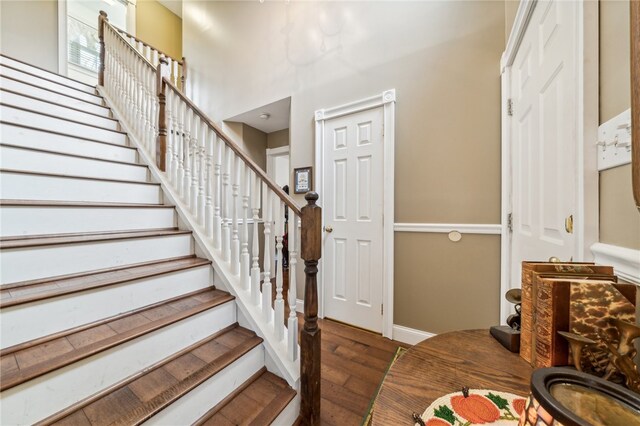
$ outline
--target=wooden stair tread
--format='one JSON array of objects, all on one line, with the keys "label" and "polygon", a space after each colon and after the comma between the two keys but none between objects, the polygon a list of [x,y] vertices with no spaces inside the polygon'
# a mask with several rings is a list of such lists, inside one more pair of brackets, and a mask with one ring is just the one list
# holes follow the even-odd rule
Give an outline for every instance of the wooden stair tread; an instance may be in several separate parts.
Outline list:
[{"label": "wooden stair tread", "polygon": [[253,332],[236,324],[178,353],[150,369],[145,370],[144,374],[134,376],[130,379],[96,397],[92,397],[44,421],[45,424],[75,425],[84,424],[95,426],[102,425],[137,425],[145,421],[217,373],[254,348],[262,343],[262,339]]},{"label": "wooden stair tread", "polygon": [[[8,76],[0,67],[0,78],[5,79],[13,80],[21,84],[28,85],[32,87],[69,98],[95,106],[102,108],[106,110],[111,111],[110,107],[106,106],[102,101],[102,98],[96,96],[95,102],[84,99],[77,96],[66,91],[55,90],[51,88],[44,85],[40,85],[17,78],[14,76]],[[90,96],[92,94],[86,93]]]},{"label": "wooden stair tread", "polygon": [[296,395],[295,391],[289,387],[286,381],[263,368],[243,384],[233,393],[202,416],[195,424],[199,426],[230,425],[267,425],[272,423],[280,413]]},{"label": "wooden stair tread", "polygon": [[174,228],[159,229],[138,231],[110,231],[90,233],[78,233],[47,235],[35,235],[6,237],[0,238],[0,249],[9,249],[30,247],[48,245],[54,245],[80,243],[102,241],[151,237],[172,235],[191,234],[190,230],[181,230]]},{"label": "wooden stair tread", "polygon": [[125,208],[175,208],[175,206],[162,204],[131,203],[109,202],[68,201],[48,200],[33,200],[11,199],[0,199],[0,207],[5,206],[29,206],[60,207],[102,207]]},{"label": "wooden stair tread", "polygon": [[96,271],[55,278],[15,283],[0,286],[0,308],[4,308],[63,295],[117,284],[183,270],[210,264],[209,260],[192,256],[181,258],[150,262]]},{"label": "wooden stair tread", "polygon": [[0,361],[2,368],[2,381],[0,385],[0,392],[108,349],[186,318],[235,299],[229,293],[211,288],[198,291],[148,306],[101,321],[26,343],[3,351]]}]

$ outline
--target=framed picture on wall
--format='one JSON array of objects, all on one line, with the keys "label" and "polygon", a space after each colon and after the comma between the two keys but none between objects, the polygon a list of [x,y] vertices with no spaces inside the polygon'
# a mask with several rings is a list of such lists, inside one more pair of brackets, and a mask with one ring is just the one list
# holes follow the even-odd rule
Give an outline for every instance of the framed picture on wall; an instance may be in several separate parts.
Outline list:
[{"label": "framed picture on wall", "polygon": [[294,193],[299,194],[307,193],[312,190],[312,168],[310,165],[309,167],[297,168],[294,169]]}]

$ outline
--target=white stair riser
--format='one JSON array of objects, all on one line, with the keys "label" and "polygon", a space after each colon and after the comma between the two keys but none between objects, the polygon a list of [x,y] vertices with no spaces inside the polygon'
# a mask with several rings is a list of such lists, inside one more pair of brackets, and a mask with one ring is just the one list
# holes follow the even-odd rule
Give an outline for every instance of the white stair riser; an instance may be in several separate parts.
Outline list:
[{"label": "white stair riser", "polygon": [[124,147],[96,142],[47,132],[8,124],[0,124],[0,142],[15,145],[47,150],[55,152],[66,153],[98,158],[128,162],[137,162],[137,154],[136,150]]},{"label": "white stair riser", "polygon": [[28,126],[43,130],[47,130],[67,134],[73,136],[88,138],[94,140],[122,145],[127,145],[127,138],[125,134],[114,131],[94,127],[90,125],[65,120],[15,108],[8,105],[0,105],[0,116],[4,122]]},{"label": "white stair riser", "polygon": [[199,267],[115,285],[62,296],[1,309],[0,314],[1,346],[5,348],[65,330],[83,325],[195,291],[211,287],[213,278],[212,269],[209,265]]},{"label": "white stair riser", "polygon": [[40,200],[105,202],[113,202],[147,204],[161,204],[161,198],[160,186],[140,183],[117,182],[50,176],[34,175],[6,172],[1,172],[0,177],[0,198],[5,199]]},{"label": "white stair riser", "polygon": [[193,246],[191,234],[181,234],[168,236],[141,238],[43,246],[15,249],[2,249],[0,263],[0,284],[10,283],[113,267],[136,263],[186,256],[193,253]]},{"label": "white stair riser", "polygon": [[97,126],[113,130],[120,130],[119,123],[114,120],[100,116],[95,115],[69,108],[23,96],[10,92],[0,91],[0,102],[28,109],[42,113]]},{"label": "white stair riser", "polygon": [[193,424],[212,407],[216,405],[264,366],[264,351],[263,346],[259,345],[191,391],[148,420],[144,425],[180,425]]},{"label": "white stair riser", "polygon": [[98,105],[104,105],[101,97],[78,90],[62,85],[45,80],[41,78],[30,75],[11,68],[0,66],[0,74],[9,77],[58,93],[74,97]]},{"label": "white stair riser", "polygon": [[169,228],[176,226],[176,216],[174,208],[111,207],[19,206],[0,206],[0,237],[52,234],[135,230]]},{"label": "white stair riser", "polygon": [[148,177],[148,169],[142,166],[109,162],[31,150],[6,146],[0,146],[0,167],[4,169],[59,174],[66,174],[78,176],[108,179],[119,179],[146,182]]},{"label": "white stair riser", "polygon": [[124,379],[133,374],[148,367],[235,322],[235,304],[231,302],[186,319],[144,336],[111,349],[79,362],[45,375],[3,392],[1,403],[1,424],[12,425],[32,424],[57,412],[62,408],[69,406]]},{"label": "white stair riser", "polygon": [[95,94],[96,92],[95,88],[50,72],[31,66],[4,56],[0,56],[0,64],[9,66],[16,69],[21,70],[52,81],[68,86],[72,87],[90,94]]},{"label": "white stair riser", "polygon": [[83,101],[73,97],[61,94],[37,87],[15,80],[0,76],[0,88],[10,90],[47,101],[56,103],[78,109],[105,117],[111,117],[110,109],[88,102]]}]

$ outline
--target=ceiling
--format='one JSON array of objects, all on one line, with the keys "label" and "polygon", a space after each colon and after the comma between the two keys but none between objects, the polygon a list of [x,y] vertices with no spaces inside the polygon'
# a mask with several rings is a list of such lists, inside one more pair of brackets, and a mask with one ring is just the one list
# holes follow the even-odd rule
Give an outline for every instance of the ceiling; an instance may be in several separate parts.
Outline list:
[{"label": "ceiling", "polygon": [[[265,133],[270,133],[284,129],[289,128],[290,110],[291,97],[288,97],[283,99],[238,115],[229,118],[224,121],[240,122],[244,123]],[[264,113],[269,114],[269,119],[261,119],[259,116]]]},{"label": "ceiling", "polygon": [[158,0],[159,2],[160,3],[176,15],[180,17],[182,17],[182,0]]}]

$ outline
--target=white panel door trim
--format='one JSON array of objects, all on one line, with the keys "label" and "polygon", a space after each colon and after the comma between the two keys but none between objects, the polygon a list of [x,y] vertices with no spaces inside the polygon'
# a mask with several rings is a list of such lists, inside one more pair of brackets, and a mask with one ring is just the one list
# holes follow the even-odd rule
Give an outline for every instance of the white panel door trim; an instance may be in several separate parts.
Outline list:
[{"label": "white panel door trim", "polygon": [[[319,194],[323,195],[323,173],[324,162],[323,155],[324,127],[327,120],[383,106],[383,179],[384,183],[383,192],[383,290],[382,299],[384,308],[382,316],[382,336],[393,339],[394,253],[394,185],[395,139],[395,113],[396,93],[395,89],[385,91],[381,94],[335,107],[317,110],[315,114],[315,173],[314,177],[315,189]],[[324,318],[324,282],[323,265],[321,261],[318,266],[319,300],[319,316]],[[318,204],[322,206],[324,202],[320,197]]]},{"label": "white panel door trim", "polygon": [[[575,148],[576,164],[576,208],[574,216],[575,254],[574,261],[584,261],[593,259],[590,247],[598,241],[598,185],[597,152],[595,148],[598,139],[598,70],[599,38],[598,3],[594,1],[578,2],[574,10],[576,23],[577,56],[576,63],[576,138],[577,144]],[[529,25],[538,0],[522,0],[500,64],[502,113],[501,167],[502,171],[501,210],[502,239],[501,246],[501,277],[500,316],[503,323],[512,310],[512,305],[507,302],[502,295],[510,288],[511,235],[508,225],[508,216],[512,210],[511,144],[512,144],[510,117],[508,113],[508,102],[512,95],[510,90],[511,68],[519,50],[522,39]]]}]

